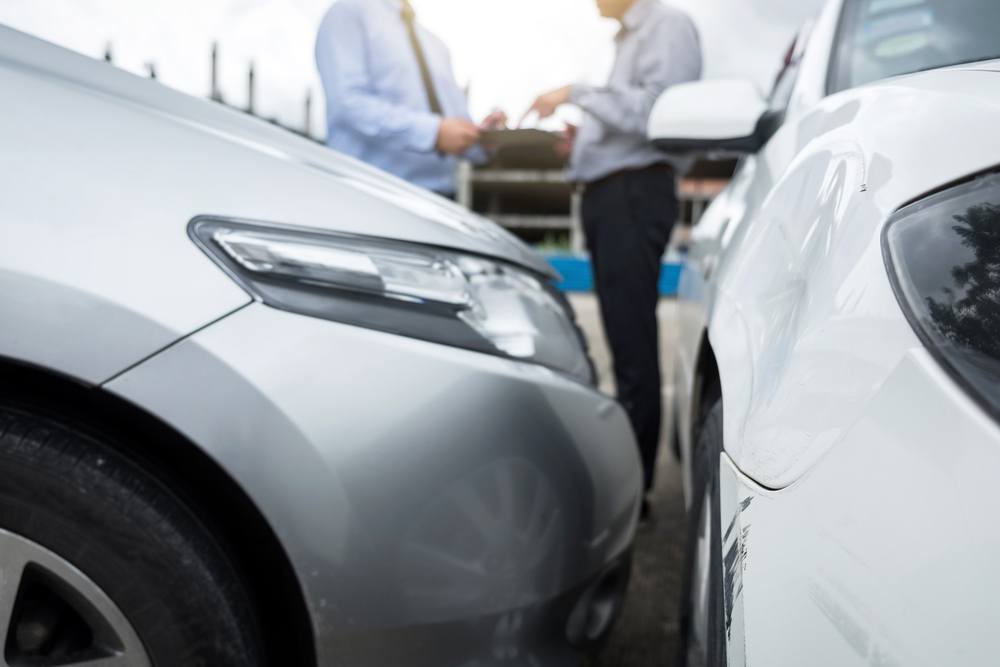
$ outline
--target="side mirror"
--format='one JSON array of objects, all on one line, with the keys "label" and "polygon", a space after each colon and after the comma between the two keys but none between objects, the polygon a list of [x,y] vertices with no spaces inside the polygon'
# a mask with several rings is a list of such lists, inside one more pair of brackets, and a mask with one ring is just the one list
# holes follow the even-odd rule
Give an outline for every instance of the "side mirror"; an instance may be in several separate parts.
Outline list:
[{"label": "side mirror", "polygon": [[664,152],[677,154],[756,153],[763,147],[781,124],[781,114],[768,111],[767,104],[752,82],[738,79],[720,79],[694,82],[672,86],[658,99],[650,115],[648,134],[651,141]]}]

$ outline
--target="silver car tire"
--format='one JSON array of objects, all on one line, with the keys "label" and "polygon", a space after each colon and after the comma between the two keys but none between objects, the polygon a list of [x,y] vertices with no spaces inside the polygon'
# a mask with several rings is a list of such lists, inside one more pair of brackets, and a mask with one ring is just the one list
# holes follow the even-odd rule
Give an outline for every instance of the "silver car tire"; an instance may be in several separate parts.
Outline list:
[{"label": "silver car tire", "polygon": [[0,406],[0,633],[3,646],[0,663],[4,667],[32,666],[103,667],[257,667],[263,664],[257,642],[256,623],[244,587],[225,554],[191,510],[160,481],[86,429],[18,409]]}]

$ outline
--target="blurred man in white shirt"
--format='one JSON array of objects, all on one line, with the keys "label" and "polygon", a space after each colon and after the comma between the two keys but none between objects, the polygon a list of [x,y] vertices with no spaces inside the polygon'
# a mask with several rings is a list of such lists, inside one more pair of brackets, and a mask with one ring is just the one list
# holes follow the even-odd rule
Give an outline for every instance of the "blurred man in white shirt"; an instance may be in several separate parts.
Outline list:
[{"label": "blurred man in white shirt", "polygon": [[[660,265],[678,213],[675,176],[678,167],[648,142],[645,129],[655,100],[670,86],[699,79],[703,68],[700,41],[696,26],[686,14],[657,0],[596,0],[602,16],[619,21],[621,29],[616,37],[616,62],[607,86],[569,85],[540,96],[530,109],[546,119],[564,104],[575,104],[585,112],[585,120],[575,135],[568,176],[583,186],[583,222],[605,329],[612,353],[618,397],[629,414],[642,454],[647,492],[652,486],[661,431],[662,407],[657,311]],[[644,516],[648,514],[649,503],[643,503]]]}]

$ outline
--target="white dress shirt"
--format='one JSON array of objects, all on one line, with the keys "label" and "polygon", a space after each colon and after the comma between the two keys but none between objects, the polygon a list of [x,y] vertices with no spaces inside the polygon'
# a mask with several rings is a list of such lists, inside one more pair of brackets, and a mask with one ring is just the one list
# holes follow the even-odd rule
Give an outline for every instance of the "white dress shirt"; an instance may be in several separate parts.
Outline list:
[{"label": "white dress shirt", "polygon": [[587,183],[599,180],[618,171],[641,168],[668,161],[665,155],[652,146],[646,136],[648,120],[655,101],[670,86],[699,79],[703,70],[700,40],[696,27],[688,15],[657,0],[637,0],[624,17],[622,29],[616,37],[616,60],[608,85],[601,87],[574,85],[570,100],[585,111],[585,119],[578,132],[568,174],[570,180]]}]

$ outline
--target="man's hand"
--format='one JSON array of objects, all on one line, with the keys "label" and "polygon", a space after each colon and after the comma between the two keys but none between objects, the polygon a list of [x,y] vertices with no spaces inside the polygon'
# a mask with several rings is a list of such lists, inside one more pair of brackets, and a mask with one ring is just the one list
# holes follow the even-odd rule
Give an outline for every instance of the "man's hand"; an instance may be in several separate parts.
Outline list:
[{"label": "man's hand", "polygon": [[507,128],[508,120],[507,114],[501,110],[495,110],[488,115],[482,122],[478,128],[483,131],[503,130]]},{"label": "man's hand", "polygon": [[466,119],[458,118],[445,118],[440,122],[436,144],[436,148],[439,152],[452,155],[460,155],[466,152],[478,142],[480,137],[480,130],[476,125]]},{"label": "man's hand", "polygon": [[578,131],[578,126],[571,124],[567,124],[566,128],[562,131],[560,140],[555,147],[556,154],[562,159],[569,159],[572,154]]},{"label": "man's hand", "polygon": [[565,86],[539,96],[522,118],[519,124],[523,124],[524,119],[533,112],[537,112],[540,120],[550,117],[554,114],[559,107],[569,102],[572,89],[572,86]]}]

